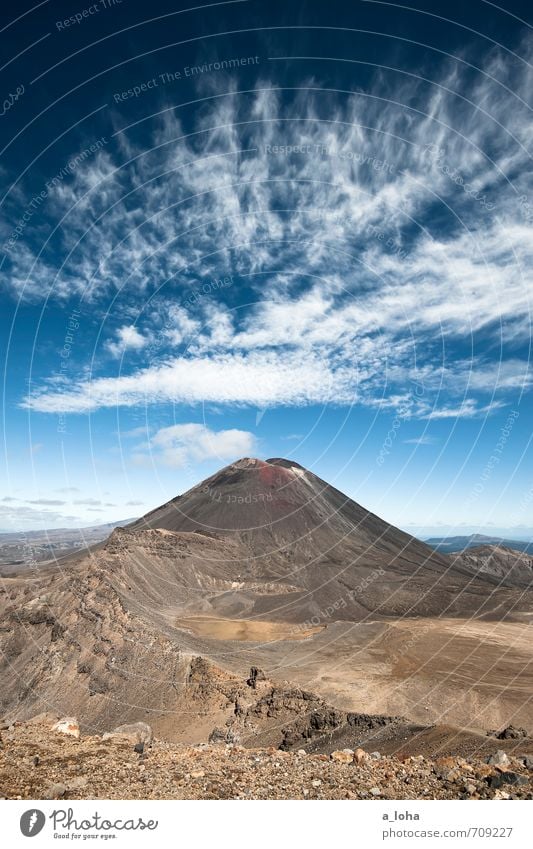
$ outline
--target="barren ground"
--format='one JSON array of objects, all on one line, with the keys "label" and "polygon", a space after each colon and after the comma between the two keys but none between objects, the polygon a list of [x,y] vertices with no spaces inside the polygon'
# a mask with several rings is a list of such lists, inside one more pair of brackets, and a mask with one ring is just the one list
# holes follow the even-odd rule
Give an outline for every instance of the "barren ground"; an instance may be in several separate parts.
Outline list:
[{"label": "barren ground", "polygon": [[[271,677],[294,681],[320,694],[328,701],[349,710],[404,715],[423,723],[446,723],[477,730],[501,727],[508,724],[521,725],[533,734],[533,649],[528,622],[494,621],[428,618],[424,619],[400,619],[384,622],[352,623],[334,623],[324,631],[300,642],[280,642],[254,647],[254,655]],[[234,669],[249,664],[249,650],[241,651],[237,644],[208,642],[216,662]]]},{"label": "barren ground", "polygon": [[382,757],[374,759],[364,755],[360,762],[344,751],[334,756],[281,752],[272,748],[244,749],[238,746],[211,746],[187,747],[157,741],[139,755],[128,742],[106,741],[97,736],[87,736],[78,740],[50,730],[49,724],[32,722],[19,724],[2,732],[3,742],[0,752],[0,797],[16,799],[372,799],[444,799],[473,798],[482,799],[533,798],[533,772],[526,766],[525,758],[511,756],[503,767],[489,766],[480,758],[460,758]]},{"label": "barren ground", "polygon": [[322,625],[306,628],[297,629],[294,625],[275,622],[267,622],[260,620],[231,619],[217,618],[209,616],[196,616],[187,618],[180,618],[176,620],[176,627],[191,631],[194,635],[221,640],[252,642],[272,642],[286,640],[301,640],[318,633],[327,626]]}]

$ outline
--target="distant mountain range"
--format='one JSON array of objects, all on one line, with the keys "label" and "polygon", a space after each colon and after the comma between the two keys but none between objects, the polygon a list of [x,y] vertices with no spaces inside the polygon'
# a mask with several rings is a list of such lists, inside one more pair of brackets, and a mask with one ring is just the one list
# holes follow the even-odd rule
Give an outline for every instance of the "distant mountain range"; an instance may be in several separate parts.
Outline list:
[{"label": "distant mountain range", "polygon": [[425,539],[425,543],[437,551],[448,554],[483,545],[496,545],[501,546],[521,552],[529,554],[533,554],[533,542],[523,541],[496,536],[477,534],[473,534],[468,536],[453,536],[439,538],[437,537]]},{"label": "distant mountain range", "polygon": [[58,558],[89,547],[106,539],[117,526],[123,526],[135,520],[126,519],[114,522],[79,528],[66,528],[0,533],[0,568],[2,574],[6,574],[10,571],[10,567],[27,566]]}]

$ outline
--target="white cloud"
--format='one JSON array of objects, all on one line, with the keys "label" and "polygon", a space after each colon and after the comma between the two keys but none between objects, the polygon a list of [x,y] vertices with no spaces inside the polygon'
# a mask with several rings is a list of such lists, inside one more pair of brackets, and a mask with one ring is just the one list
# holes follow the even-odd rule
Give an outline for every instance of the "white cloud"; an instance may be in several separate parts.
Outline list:
[{"label": "white cloud", "polygon": [[170,305],[165,316],[161,332],[169,343],[174,346],[178,345],[197,334],[200,328],[200,322],[192,317],[185,308],[173,305]]},{"label": "white cloud", "polygon": [[492,402],[484,406],[479,406],[476,400],[468,398],[457,407],[445,407],[434,409],[422,417],[427,419],[462,418],[476,418],[491,414],[505,405],[501,402]]},{"label": "white cloud", "polygon": [[[78,499],[73,501],[72,503],[77,506],[84,506],[88,505],[93,506],[101,506],[102,502],[98,499],[90,498],[84,499]],[[109,506],[114,506],[113,504]]]},{"label": "white cloud", "polygon": [[[58,214],[67,215],[62,231],[68,262],[56,272],[55,257],[26,246],[26,239],[9,252],[8,285],[37,297],[49,286],[59,298],[83,291],[86,297],[125,286],[131,293],[170,285],[185,296],[207,278],[218,277],[224,265],[233,272],[269,272],[278,267],[319,274],[334,264],[348,287],[358,280],[366,264],[376,285],[382,270],[389,272],[381,284],[394,287],[407,282],[418,267],[431,273],[425,285],[435,288],[430,277],[435,271],[463,287],[467,317],[475,303],[467,291],[471,281],[484,289],[479,321],[494,320],[492,273],[512,284],[511,298],[523,312],[526,287],[519,283],[524,260],[531,266],[531,223],[518,199],[529,187],[527,142],[531,139],[529,112],[518,97],[527,97],[532,79],[527,65],[501,64],[491,55],[475,84],[451,62],[433,70],[434,86],[413,78],[392,89],[390,80],[377,76],[370,91],[350,96],[320,93],[314,80],[291,98],[279,96],[268,80],[258,81],[259,92],[244,101],[233,93],[207,103],[195,129],[206,130],[189,138],[173,112],[167,111],[154,126],[152,144],[138,150],[131,130],[119,159],[108,148],[82,164],[51,198]],[[451,220],[446,239],[431,230],[431,210],[436,204]],[[531,37],[519,48],[527,61],[533,53]],[[288,155],[278,146],[296,146],[305,152]],[[476,197],[485,197],[496,209],[489,211]],[[464,305],[459,303],[457,321],[465,317]],[[516,95],[503,96],[502,82]],[[101,216],[99,227],[91,226]]]},{"label": "white cloud", "polygon": [[41,498],[40,499],[28,500],[25,502],[28,504],[46,506],[63,506],[68,503],[62,500]]},{"label": "white cloud", "polygon": [[121,438],[135,438],[143,436],[147,437],[149,434],[149,428],[148,423],[144,425],[127,430],[117,432],[117,436]]},{"label": "white cloud", "polygon": [[[193,405],[207,403],[255,406],[261,410],[277,406],[303,406],[312,404],[365,405],[403,409],[403,415],[435,418],[453,415],[470,416],[483,414],[484,407],[472,394],[476,392],[484,395],[530,387],[532,379],[527,362],[515,359],[498,363],[477,359],[448,362],[422,362],[429,359],[429,342],[399,341],[395,345],[380,336],[367,336],[355,326],[350,336],[350,305],[334,315],[325,311],[322,322],[310,321],[306,329],[300,316],[298,333],[290,335],[291,322],[298,312],[298,302],[287,302],[282,309],[278,303],[270,337],[262,335],[268,325],[263,316],[250,318],[249,330],[229,333],[223,340],[211,338],[208,327],[200,340],[185,355],[167,358],[163,363],[141,368],[129,374],[81,380],[67,386],[58,386],[54,381],[36,391],[23,402],[24,406],[42,413],[89,413],[102,408],[147,406],[164,403],[183,403]],[[149,435],[145,426],[124,432],[121,436]],[[450,406],[444,402],[448,396],[461,403]]]},{"label": "white cloud", "polygon": [[141,370],[130,376],[107,377],[81,382],[71,390],[46,392],[30,397],[26,403],[31,409],[42,412],[86,413],[104,407],[124,406],[128,407],[166,402],[196,404],[205,402],[261,405],[303,405],[313,403],[351,403],[356,395],[357,373],[347,363],[336,368],[324,358],[312,353],[303,359],[300,352],[292,353],[268,352],[258,351],[247,355],[227,353],[216,356],[204,356],[191,359],[180,357],[164,365]]},{"label": "white cloud", "polygon": [[116,357],[120,357],[128,350],[139,351],[146,347],[149,340],[139,332],[138,328],[133,325],[126,325],[116,330],[117,341],[111,341],[107,343],[107,348],[112,355]]},{"label": "white cloud", "polygon": [[256,449],[256,437],[251,433],[236,429],[215,431],[203,424],[195,423],[187,423],[174,425],[161,429],[155,434],[147,445],[142,445],[133,456],[134,462],[141,465],[155,463],[173,467],[184,467],[190,462],[201,462],[211,459],[222,461],[253,455]]},{"label": "white cloud", "polygon": [[[505,350],[496,369],[490,345],[512,343],[513,347],[529,339],[533,266],[533,218],[522,198],[531,196],[529,144],[533,137],[527,101],[533,74],[527,64],[502,63],[495,52],[475,80],[458,72],[456,62],[432,69],[434,85],[412,78],[392,89],[378,74],[370,90],[350,96],[305,90],[283,98],[264,80],[255,94],[244,99],[233,93],[207,101],[190,137],[170,110],[162,116],[146,149],[137,149],[134,131],[121,140],[120,159],[106,148],[75,173],[52,198],[55,211],[64,216],[64,267],[54,255],[25,239],[7,257],[8,284],[18,294],[38,297],[48,290],[61,299],[83,292],[86,301],[124,292],[132,312],[106,346],[114,357],[136,352],[136,370],[82,380],[67,388],[45,381],[24,404],[35,411],[81,413],[114,406],[141,406],[163,402],[248,404],[258,407],[320,403],[390,405],[407,396],[415,368],[423,383],[423,397],[407,400],[413,415],[432,417],[484,415],[488,400],[472,396],[517,390],[531,384],[526,362]],[[464,351],[481,330],[489,352],[464,362]],[[248,290],[246,307],[237,309],[234,285],[220,285],[222,279],[235,279]],[[526,60],[533,56],[533,37],[519,47]],[[448,341],[460,341],[462,354],[454,359]],[[148,308],[134,315],[135,297]],[[286,147],[296,145],[300,152],[287,154]]]},{"label": "white cloud", "polygon": [[13,532],[17,529],[21,528],[26,529],[31,529],[36,527],[43,528],[51,527],[57,523],[72,526],[72,522],[80,523],[80,518],[44,508],[42,509],[32,506],[15,506],[11,507],[0,505],[0,527],[4,532],[8,529]]}]

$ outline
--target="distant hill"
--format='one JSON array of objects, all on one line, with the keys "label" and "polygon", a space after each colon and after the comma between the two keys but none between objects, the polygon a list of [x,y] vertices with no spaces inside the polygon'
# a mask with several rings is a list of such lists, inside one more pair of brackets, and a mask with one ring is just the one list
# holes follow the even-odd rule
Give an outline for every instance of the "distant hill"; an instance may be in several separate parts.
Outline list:
[{"label": "distant hill", "polygon": [[522,541],[496,536],[477,534],[473,534],[468,536],[458,536],[438,538],[436,537],[423,540],[427,545],[442,553],[453,553],[463,551],[469,548],[477,547],[481,545],[498,545],[524,553],[533,554],[533,542]]},{"label": "distant hill", "polygon": [[451,553],[449,557],[455,568],[462,568],[469,573],[479,577],[483,575],[490,576],[499,584],[507,586],[521,586],[530,588],[533,584],[533,557],[527,552],[521,552],[506,546],[498,544],[484,544],[477,546],[470,546],[460,552]]},{"label": "distant hill", "polygon": [[134,521],[132,518],[114,522],[79,528],[66,528],[0,533],[0,574],[7,574],[11,571],[10,567],[30,566],[35,563],[40,563],[70,554],[76,551],[85,549],[106,539],[116,527],[120,527]]}]

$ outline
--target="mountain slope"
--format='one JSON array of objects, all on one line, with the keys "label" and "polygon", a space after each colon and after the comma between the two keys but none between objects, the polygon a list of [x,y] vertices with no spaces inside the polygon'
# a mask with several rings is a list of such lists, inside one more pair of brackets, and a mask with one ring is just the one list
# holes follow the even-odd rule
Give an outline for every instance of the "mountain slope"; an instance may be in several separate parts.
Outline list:
[{"label": "mountain slope", "polygon": [[277,458],[264,461],[253,458],[244,458],[226,467],[180,496],[131,524],[131,528],[161,528],[173,531],[192,531],[220,534],[235,533],[263,555],[265,544],[274,549],[282,545],[299,546],[300,550],[311,549],[316,541],[325,540],[322,550],[349,537],[361,553],[373,550],[399,557],[403,549],[409,548],[409,555],[424,559],[430,554],[427,546],[385,522],[297,463]]},{"label": "mountain slope", "polygon": [[[278,459],[267,461],[245,459],[232,464],[188,492],[124,528],[116,528],[105,543],[52,564],[16,572],[0,583],[0,710],[14,717],[27,717],[44,710],[74,713],[95,729],[134,720],[159,721],[174,739],[188,722],[189,731],[213,724],[215,708],[200,704],[189,709],[183,702],[191,656],[201,656],[241,677],[254,664],[265,669],[272,680],[290,680],[351,711],[405,715],[417,721],[437,718],[446,703],[446,722],[483,710],[483,723],[495,728],[516,711],[521,723],[522,686],[529,687],[530,643],[522,634],[533,608],[529,594],[472,576],[423,544],[391,526],[297,464]],[[487,703],[484,681],[477,687],[475,678],[484,663],[498,675],[490,684],[495,696]],[[500,620],[507,620],[501,638],[506,654],[506,664],[497,664],[501,650],[490,629],[503,626]],[[462,624],[487,619],[466,634]],[[435,689],[441,679],[448,682],[445,691]]]},{"label": "mountain slope", "polygon": [[[242,582],[244,586],[209,599],[209,607],[226,615],[266,615],[287,621],[301,622],[328,612],[328,619],[360,620],[368,615],[422,615],[491,609],[484,585],[466,578],[448,560],[411,536],[390,525],[297,463],[279,458],[263,461],[247,457],[230,465],[185,493],[141,518],[119,533],[122,545],[127,545],[128,535],[149,530],[177,534],[171,548],[207,546],[198,538],[211,539],[209,554],[204,552],[203,567],[214,579]],[[254,582],[279,582],[280,593],[254,593],[249,585]],[[287,585],[294,587],[294,593],[287,597]],[[156,538],[151,537],[149,546],[153,552]],[[142,540],[137,535],[135,546]]]},{"label": "mountain slope", "polygon": [[533,583],[533,555],[504,545],[483,544],[483,545],[469,547],[458,553],[449,555],[454,566],[462,568],[476,576],[488,576],[494,578],[495,582],[508,586],[531,587]]}]

